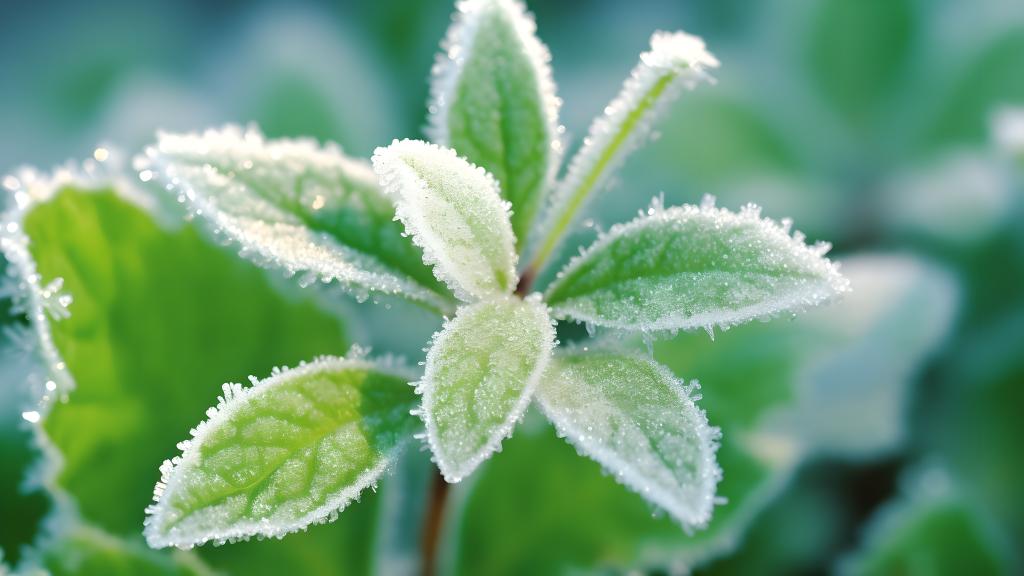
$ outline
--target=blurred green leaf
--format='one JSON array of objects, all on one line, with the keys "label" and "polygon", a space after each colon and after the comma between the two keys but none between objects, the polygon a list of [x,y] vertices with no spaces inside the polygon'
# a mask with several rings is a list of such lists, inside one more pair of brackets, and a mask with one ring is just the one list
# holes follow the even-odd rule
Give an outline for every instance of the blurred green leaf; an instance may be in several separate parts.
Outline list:
[{"label": "blurred green leaf", "polygon": [[97,528],[79,525],[48,543],[42,553],[29,561],[29,566],[21,572],[26,576],[116,576],[212,576],[213,571],[192,555],[180,552],[162,553],[148,549],[141,541],[123,539],[109,534]]},{"label": "blurred green leaf", "polygon": [[[302,297],[283,295],[270,284],[264,272],[205,242],[190,225],[173,231],[160,227],[147,213],[110,191],[84,192],[68,188],[31,210],[22,224],[31,241],[29,247],[44,281],[61,276],[66,291],[74,295],[70,318],[51,323],[55,344],[77,385],[66,401],[55,404],[44,422],[45,431],[63,459],[55,482],[72,497],[84,520],[116,535],[138,540],[145,507],[161,461],[174,453],[174,446],[202,416],[218,392],[221,383],[321,354],[342,352],[346,346],[342,324]],[[229,570],[261,558],[289,558],[288,569],[362,572],[370,559],[363,539],[373,524],[373,504],[354,505],[342,520],[285,541],[261,542],[210,552],[216,567]],[[269,560],[248,573],[277,574],[287,570]],[[308,542],[325,539],[352,544],[319,549]]]},{"label": "blurred green leaf", "polygon": [[887,98],[905,70],[917,30],[916,5],[909,0],[825,0],[815,5],[807,49],[807,56],[810,78],[823,94],[854,127],[861,129]]},{"label": "blurred green leaf", "polygon": [[1020,64],[1024,59],[1024,31],[1019,27],[996,38],[981,49],[955,72],[952,88],[948,94],[940,94],[940,104],[932,124],[925,134],[924,144],[928,149],[959,144],[984,144],[989,140],[991,115],[1001,106],[1024,103],[1024,75],[1020,71]]},{"label": "blurred green leaf", "polygon": [[512,227],[520,247],[524,245],[554,177],[561,157],[557,115],[559,102],[556,97],[549,64],[550,54],[535,36],[535,24],[520,2],[501,0],[461,3],[434,72],[430,110],[431,140],[452,148],[471,162],[488,170],[500,184],[502,196],[512,204]]},{"label": "blurred green leaf", "polygon": [[995,538],[988,520],[956,493],[955,488],[929,485],[947,480],[943,478],[924,478],[916,485],[908,488],[906,495],[882,508],[870,522],[859,550],[845,559],[840,568],[841,574],[856,575],[883,575],[936,576],[969,574],[1008,575],[1010,571],[1000,542]]}]

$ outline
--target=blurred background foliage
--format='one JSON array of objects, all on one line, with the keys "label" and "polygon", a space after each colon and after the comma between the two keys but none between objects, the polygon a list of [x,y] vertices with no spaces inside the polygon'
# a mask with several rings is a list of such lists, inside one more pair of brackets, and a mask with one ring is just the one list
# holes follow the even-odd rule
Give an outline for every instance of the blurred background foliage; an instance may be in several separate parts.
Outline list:
[{"label": "blurred background foliage", "polygon": [[[791,217],[812,240],[828,239],[855,283],[850,299],[799,319],[741,327],[717,335],[687,334],[654,345],[653,354],[683,377],[701,379],[708,418],[722,428],[723,502],[709,530],[688,536],[582,459],[534,418],[451,501],[443,560],[445,571],[470,574],[611,573],[627,567],[715,574],[998,574],[1024,571],[1024,468],[1019,451],[1024,432],[1024,225],[1024,150],[993,141],[993,120],[1001,109],[1024,106],[1024,4],[1016,0],[631,0],[538,0],[529,3],[551,52],[571,148],[615,92],[653,30],[682,28],[702,36],[723,62],[717,85],[683,95],[663,122],[653,142],[633,156],[574,237],[583,243],[664,192],[666,203],[694,202],[712,193],[729,209],[756,201],[771,218]],[[38,487],[40,449],[21,413],[37,392],[27,381],[24,320],[0,291],[0,551],[9,566],[41,566],[56,574],[349,573],[413,571],[427,464],[412,453],[388,483],[332,523],[286,539],[172,554],[145,550],[138,534],[157,468],[228,381],[359,342],[416,359],[438,320],[408,305],[334,305],[331,289],[297,292],[293,284],[263,273],[200,238],[189,225],[166,230],[113,195],[66,193],[35,218],[40,268],[66,278],[77,303],[61,337],[80,365],[77,391],[47,419],[46,430],[66,460],[52,495]],[[155,129],[192,130],[226,122],[257,122],[269,136],[311,135],[364,157],[393,138],[422,136],[428,73],[452,8],[450,0],[350,2],[212,2],[169,1],[0,2],[0,170],[86,158],[103,141],[131,155],[152,140]],[[74,273],[84,262],[111,269],[110,279]],[[562,326],[562,340],[580,337],[581,328]]]}]

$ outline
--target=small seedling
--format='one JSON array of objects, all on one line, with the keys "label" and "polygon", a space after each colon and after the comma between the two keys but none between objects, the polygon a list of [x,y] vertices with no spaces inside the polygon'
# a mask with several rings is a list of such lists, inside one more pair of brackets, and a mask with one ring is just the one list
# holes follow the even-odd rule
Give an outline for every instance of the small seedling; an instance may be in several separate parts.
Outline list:
[{"label": "small seedling", "polygon": [[532,17],[514,0],[461,1],[433,73],[428,142],[405,139],[377,149],[370,164],[307,140],[267,140],[255,129],[228,128],[187,135],[163,134],[138,162],[141,180],[161,182],[216,232],[241,246],[241,255],[298,277],[300,284],[337,284],[361,300],[402,296],[447,317],[427,348],[422,375],[391,359],[372,359],[357,350],[344,358],[320,358],[245,386],[227,383],[217,406],[180,447],[183,454],[165,463],[144,530],[151,547],[184,547],[261,536],[277,537],[332,518],[383,474],[404,445],[423,438],[445,480],[458,483],[495,454],[533,401],[580,454],[595,459],[615,478],[691,530],[708,524],[721,474],[714,456],[720,436],[697,405],[696,385],[684,383],[650,357],[629,350],[622,338],[599,338],[563,345],[556,340],[557,322],[576,322],[614,334],[638,333],[650,337],[683,330],[720,328],[806,309],[848,290],[848,283],[825,256],[828,244],[807,245],[801,234],[765,218],[752,204],[735,213],[715,206],[710,197],[698,205],[667,207],[657,198],[633,221],[612,227],[555,274],[545,273],[582,211],[631,151],[647,140],[660,113],[683,90],[707,80],[718,63],[699,38],[680,32],[655,34],[621,91],[594,122],[563,176],[559,177],[565,143],[547,50],[536,37]]}]

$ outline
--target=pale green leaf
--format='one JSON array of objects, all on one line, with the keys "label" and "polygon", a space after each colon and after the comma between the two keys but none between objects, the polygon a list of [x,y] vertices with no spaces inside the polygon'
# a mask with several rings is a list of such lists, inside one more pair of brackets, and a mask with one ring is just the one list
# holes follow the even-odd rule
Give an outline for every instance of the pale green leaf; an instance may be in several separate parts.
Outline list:
[{"label": "pale green leaf", "polygon": [[514,297],[484,301],[460,309],[455,317],[435,337],[427,356],[425,374],[418,388],[423,394],[422,415],[426,423],[428,441],[439,468],[449,482],[459,482],[500,447],[502,440],[510,435],[517,420],[521,417],[548,362],[554,345],[554,330],[545,307],[536,296],[524,301]]},{"label": "pale green leaf", "polygon": [[462,300],[472,300],[491,295],[511,292],[517,283],[515,241],[509,218],[509,205],[500,198],[497,183],[489,173],[457,156],[454,151],[416,140],[395,141],[390,146],[377,148],[371,161],[384,189],[395,201],[397,214],[416,244],[424,249],[424,262],[433,265],[435,276],[446,283]]},{"label": "pale green leaf", "polygon": [[555,356],[538,387],[537,397],[544,412],[557,428],[579,451],[601,463],[612,476],[648,500],[667,511],[686,528],[705,526],[711,517],[716,486],[722,474],[714,458],[719,432],[710,426],[703,411],[696,406],[692,385],[686,386],[666,368],[650,359],[604,351],[576,351]]},{"label": "pale green leaf", "polygon": [[581,148],[572,159],[566,175],[556,188],[542,229],[544,235],[534,260],[533,268],[539,271],[558,246],[562,238],[588,200],[605,185],[627,156],[648,138],[659,116],[684,88],[693,88],[700,82],[712,79],[705,70],[718,67],[718,61],[706,48],[703,39],[681,32],[657,32],[651,38],[651,50],[641,54],[640,61],[630,74],[617,97],[604,108],[604,113],[594,120]]},{"label": "pale green leaf", "polygon": [[147,510],[146,537],[152,547],[177,546],[187,548],[210,541],[223,542],[259,535],[277,537],[332,518],[367,487],[374,484],[393,459],[397,449],[413,432],[417,421],[409,413],[416,401],[406,375],[357,357],[349,359],[325,358],[276,374],[245,389],[239,384],[225,384],[219,405],[208,412],[209,418],[193,430],[192,439],[179,444],[183,454],[161,466],[162,478],[154,491],[156,503]]},{"label": "pale green leaf", "polygon": [[217,232],[240,244],[242,255],[291,275],[300,274],[300,283],[336,281],[363,299],[370,292],[408,297],[443,311],[450,306],[451,296],[422,263],[422,254],[402,233],[401,225],[394,221],[394,206],[381,192],[371,168],[364,162],[346,157],[336,145],[322,147],[310,140],[266,140],[258,130],[228,126],[221,130],[209,130],[201,134],[160,134],[157,143],[137,162],[142,181],[156,179],[173,191],[196,215],[206,219]]},{"label": "pale green leaf", "polygon": [[549,51],[536,37],[535,23],[519,0],[469,0],[458,3],[454,22],[448,32],[433,72],[430,135],[432,141],[452,148],[472,162],[490,171],[500,184],[502,194],[512,205],[512,227],[522,248],[552,183],[561,158],[562,144],[559,138],[558,113],[559,103],[551,76]]},{"label": "pale green leaf", "polygon": [[547,299],[555,314],[600,326],[647,331],[724,327],[817,305],[849,289],[847,280],[839,274],[836,266],[824,257],[829,245],[806,246],[802,234],[789,235],[788,222],[781,225],[760,216],[759,208],[749,204],[738,214],[714,207],[708,200],[700,207],[688,205],[665,209],[653,204],[647,215],[615,227],[567,265],[547,291]]}]

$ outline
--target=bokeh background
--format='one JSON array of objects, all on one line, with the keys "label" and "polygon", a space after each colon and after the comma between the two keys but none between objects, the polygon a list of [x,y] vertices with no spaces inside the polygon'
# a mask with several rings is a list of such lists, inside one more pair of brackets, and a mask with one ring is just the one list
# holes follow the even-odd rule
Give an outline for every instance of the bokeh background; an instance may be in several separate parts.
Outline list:
[{"label": "bokeh background", "polygon": [[[876,573],[885,574],[1010,574],[1024,571],[1024,447],[1024,185],[1024,4],[1018,0],[558,0],[529,2],[549,48],[571,146],[615,94],[654,30],[679,28],[702,36],[723,63],[716,86],[703,86],[675,103],[650,143],[632,157],[573,238],[586,243],[601,229],[632,216],[658,193],[671,205],[713,194],[729,209],[756,201],[771,218],[791,217],[811,240],[828,240],[855,284],[850,299],[802,318],[738,328],[717,335],[689,334],[655,344],[654,354],[683,377],[701,379],[708,417],[723,428],[724,503],[710,529],[689,537],[572,453],[533,417],[475,481],[455,492],[444,558],[446,570],[461,573],[589,573],[630,568],[720,574]],[[394,138],[423,136],[429,70],[453,8],[448,0],[349,2],[35,2],[7,0],[0,7],[0,171],[88,158],[101,142],[132,156],[153,140],[154,130],[195,130],[228,122],[255,122],[270,136],[307,136],[339,142],[348,153],[363,157]],[[54,497],[25,480],[41,457],[21,412],[31,400],[18,341],[0,345],[0,548],[9,567],[45,566],[55,573],[180,573],[170,555],[149,559],[136,534],[146,502],[100,489],[71,493],[88,529],[40,553],[53,524]],[[379,494],[344,513],[336,528],[318,527],[286,541],[227,546],[199,555],[214,568],[234,573],[393,573],[416,569],[416,529],[428,464],[413,453]],[[417,359],[437,319],[401,306],[359,306],[333,293],[345,321],[344,339]],[[168,428],[168,437],[182,439],[219,392],[220,380],[195,382],[199,403]],[[0,293],[0,318],[11,341],[24,321]],[[173,455],[173,443],[161,441],[136,449],[157,462]],[[148,493],[158,475],[153,473],[123,478]],[[184,363],[216,363],[217,351],[184,349],[196,353]],[[325,351],[320,339],[289,362]],[[82,466],[79,487],[105,462]],[[267,285],[290,294],[294,287],[276,278]],[[246,375],[226,369],[218,378],[240,380]],[[569,326],[562,339],[581,337]]]}]

